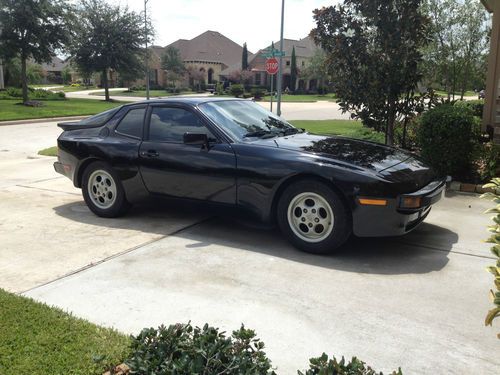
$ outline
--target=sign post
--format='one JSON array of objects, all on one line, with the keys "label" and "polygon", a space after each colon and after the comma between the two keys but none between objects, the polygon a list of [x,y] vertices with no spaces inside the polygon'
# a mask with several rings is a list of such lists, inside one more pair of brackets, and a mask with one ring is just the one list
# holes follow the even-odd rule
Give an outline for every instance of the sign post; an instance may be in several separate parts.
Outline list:
[{"label": "sign post", "polygon": [[274,48],[274,44],[272,44],[271,48],[267,50],[264,56],[267,58],[266,63],[266,71],[271,77],[271,89],[270,110],[272,113],[273,109],[273,105],[274,87],[273,89],[274,83],[274,77],[279,69],[279,65],[278,60],[274,56],[284,56],[284,53]]},{"label": "sign post", "polygon": [[273,98],[274,94],[273,89],[274,76],[278,71],[279,65],[277,59],[273,56],[266,60],[266,71],[271,77],[271,90],[270,109],[271,113],[273,109]]},{"label": "sign post", "polygon": [[283,75],[283,65],[282,67],[284,53],[283,52],[283,44],[284,22],[284,14],[285,0],[282,0],[281,17],[281,22],[280,45],[279,66],[279,70],[277,84],[278,85],[277,90],[277,115],[281,117],[281,102],[282,97]]}]

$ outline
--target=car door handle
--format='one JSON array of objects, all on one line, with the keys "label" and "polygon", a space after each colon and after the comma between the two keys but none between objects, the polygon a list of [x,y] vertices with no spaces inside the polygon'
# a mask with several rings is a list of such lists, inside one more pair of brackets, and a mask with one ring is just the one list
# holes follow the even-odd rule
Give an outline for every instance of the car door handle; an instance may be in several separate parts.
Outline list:
[{"label": "car door handle", "polygon": [[140,156],[144,157],[153,158],[159,157],[159,152],[158,152],[155,150],[150,150],[146,151],[142,151],[140,152]]}]

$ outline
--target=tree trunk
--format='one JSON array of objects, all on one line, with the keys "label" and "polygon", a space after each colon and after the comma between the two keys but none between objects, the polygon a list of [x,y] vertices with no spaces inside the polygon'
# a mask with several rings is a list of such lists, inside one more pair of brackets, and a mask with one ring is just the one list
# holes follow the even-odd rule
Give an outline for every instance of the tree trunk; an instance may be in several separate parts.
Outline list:
[{"label": "tree trunk", "polygon": [[394,126],[395,120],[394,105],[390,105],[388,109],[388,114],[386,128],[386,133],[385,140],[387,145],[392,146],[394,143]]},{"label": "tree trunk", "polygon": [[28,93],[27,72],[27,60],[25,56],[21,56],[21,70],[22,90],[22,95],[23,103],[24,103],[28,102],[29,98],[28,97]]},{"label": "tree trunk", "polygon": [[0,60],[0,90],[3,90],[5,88],[4,81],[3,66],[3,62],[1,58]]},{"label": "tree trunk", "polygon": [[109,90],[109,84],[108,80],[107,69],[104,69],[102,73],[102,78],[105,91],[105,101],[110,101]]}]

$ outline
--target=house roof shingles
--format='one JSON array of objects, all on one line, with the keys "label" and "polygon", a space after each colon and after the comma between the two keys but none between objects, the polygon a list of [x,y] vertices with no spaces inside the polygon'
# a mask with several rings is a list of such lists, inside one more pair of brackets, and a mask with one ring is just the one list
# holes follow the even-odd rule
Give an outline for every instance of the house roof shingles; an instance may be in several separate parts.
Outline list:
[{"label": "house roof shingles", "polygon": [[229,66],[236,63],[241,60],[243,48],[239,45],[218,32],[209,30],[190,40],[180,39],[165,47],[166,48],[170,46],[177,48],[180,52],[183,61],[194,61],[217,62]]}]

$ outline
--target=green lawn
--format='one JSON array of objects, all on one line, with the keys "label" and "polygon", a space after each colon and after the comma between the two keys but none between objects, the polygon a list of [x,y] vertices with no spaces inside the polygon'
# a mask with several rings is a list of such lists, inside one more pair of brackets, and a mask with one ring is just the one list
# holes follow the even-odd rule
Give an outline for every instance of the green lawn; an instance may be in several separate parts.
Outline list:
[{"label": "green lawn", "polygon": [[294,126],[305,129],[309,132],[317,134],[338,135],[360,139],[368,140],[381,143],[384,143],[384,134],[362,126],[361,121],[347,120],[296,120],[294,121],[290,121]]},{"label": "green lawn", "polygon": [[113,330],[97,326],[82,319],[78,319],[63,311],[4,291],[0,289],[0,374],[5,375],[32,374],[72,374],[77,375],[102,374],[106,366],[119,364],[129,355],[129,345],[130,341],[128,337]]},{"label": "green lawn", "polygon": [[123,104],[125,104],[120,102],[107,102],[96,100],[79,99],[55,100],[42,101],[44,105],[41,107],[29,107],[18,104],[21,100],[13,100],[7,99],[5,100],[0,100],[0,121],[29,119],[40,118],[58,117],[84,115],[92,115]]},{"label": "green lawn", "polygon": [[57,156],[57,152],[58,152],[57,146],[52,146],[54,147],[48,147],[50,148],[43,149],[38,152],[39,155],[46,156]]},{"label": "green lawn", "polygon": [[[146,97],[146,91],[144,90],[139,90],[137,91],[110,91],[110,95],[113,96],[123,96],[128,97],[126,96],[139,97]],[[193,94],[193,92],[192,91],[188,91],[182,92],[179,94],[174,94],[170,93],[165,90],[150,90],[150,97],[164,97],[176,95],[189,94]],[[90,95],[103,96],[104,96],[104,92],[98,92]]]},{"label": "green lawn", "polygon": [[[448,95],[446,91],[439,90],[435,90],[436,95],[441,96],[447,97],[447,95]],[[469,91],[465,91],[464,96],[478,96],[478,93],[470,90]],[[455,97],[460,97],[461,93],[462,92],[455,92]]]},{"label": "green lawn", "polygon": [[65,86],[61,89],[63,90],[53,90],[55,91],[71,92],[82,91],[99,89],[95,86],[85,86],[81,85],[83,86]]},{"label": "green lawn", "polygon": [[48,84],[43,84],[45,85],[28,85],[32,88],[36,89],[41,88],[52,87],[56,87],[55,89],[51,90],[56,92],[59,91],[68,92],[81,91],[97,89],[97,87],[95,86],[84,86],[82,85],[78,87],[68,85]]},{"label": "green lawn", "polygon": [[[282,94],[282,102],[306,102],[327,101],[336,101],[336,95],[334,94],[318,95],[288,95],[284,94],[283,96]],[[268,95],[264,97],[263,97],[262,101],[270,101],[270,96]],[[273,101],[276,101],[276,97],[274,97]]]}]

